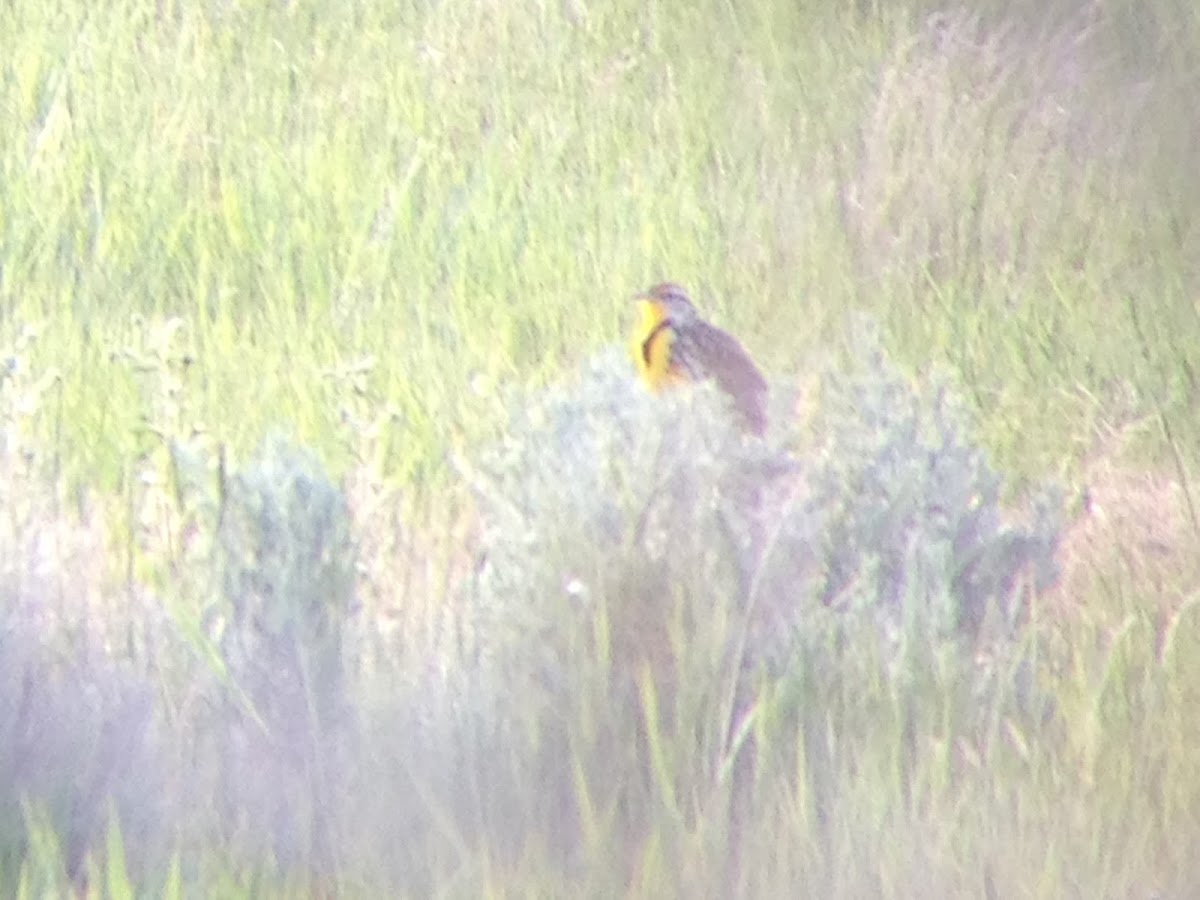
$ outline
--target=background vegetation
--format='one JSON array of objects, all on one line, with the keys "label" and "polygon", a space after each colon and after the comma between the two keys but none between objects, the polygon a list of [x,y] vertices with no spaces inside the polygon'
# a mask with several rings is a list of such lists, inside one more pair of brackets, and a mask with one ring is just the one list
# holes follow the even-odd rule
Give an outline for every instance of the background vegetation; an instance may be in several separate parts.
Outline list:
[{"label": "background vegetation", "polygon": [[[0,893],[190,896],[512,894],[1189,897],[1195,882],[1200,781],[1194,492],[1200,239],[1200,13],[1189,3],[760,4],[532,3],[37,3],[16,0],[0,8],[0,467]],[[666,276],[685,282],[710,317],[740,336],[772,377],[776,426],[761,445],[730,432],[709,393],[646,398],[619,356],[632,292]]]}]

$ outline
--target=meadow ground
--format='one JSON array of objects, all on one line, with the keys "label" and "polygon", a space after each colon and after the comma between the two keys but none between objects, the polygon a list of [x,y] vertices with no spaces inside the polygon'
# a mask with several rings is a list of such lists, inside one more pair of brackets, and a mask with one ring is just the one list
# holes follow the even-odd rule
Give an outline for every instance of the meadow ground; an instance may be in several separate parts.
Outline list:
[{"label": "meadow ground", "polygon": [[[10,2],[0,8],[0,492],[0,894],[26,896],[539,895],[1189,897],[1200,874],[1200,695],[1196,467],[1200,277],[1200,14],[1189,2],[762,3],[281,3]],[[666,277],[684,282],[707,315],[743,339],[773,382],[774,428],[763,443],[730,433],[711,394],[647,398],[620,354],[636,291]]]}]

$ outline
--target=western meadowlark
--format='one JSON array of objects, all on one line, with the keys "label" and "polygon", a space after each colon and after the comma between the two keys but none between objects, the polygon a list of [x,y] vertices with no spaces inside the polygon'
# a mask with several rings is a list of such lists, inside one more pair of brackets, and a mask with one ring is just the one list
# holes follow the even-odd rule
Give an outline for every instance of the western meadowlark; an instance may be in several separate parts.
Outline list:
[{"label": "western meadowlark", "polygon": [[733,336],[701,319],[684,289],[676,284],[665,281],[637,296],[640,318],[633,333],[631,350],[641,379],[652,390],[657,392],[676,384],[711,379],[729,396],[748,430],[760,436],[766,431],[768,384],[745,349]]}]

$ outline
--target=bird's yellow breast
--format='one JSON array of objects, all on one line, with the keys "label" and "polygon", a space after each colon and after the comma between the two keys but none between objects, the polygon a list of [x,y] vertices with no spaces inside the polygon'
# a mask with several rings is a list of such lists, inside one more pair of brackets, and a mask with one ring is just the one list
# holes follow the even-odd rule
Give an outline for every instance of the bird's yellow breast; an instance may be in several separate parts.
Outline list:
[{"label": "bird's yellow breast", "polygon": [[630,349],[640,377],[651,390],[657,391],[686,379],[678,368],[672,365],[672,345],[677,335],[661,304],[649,299],[639,300],[639,318],[632,336]]}]

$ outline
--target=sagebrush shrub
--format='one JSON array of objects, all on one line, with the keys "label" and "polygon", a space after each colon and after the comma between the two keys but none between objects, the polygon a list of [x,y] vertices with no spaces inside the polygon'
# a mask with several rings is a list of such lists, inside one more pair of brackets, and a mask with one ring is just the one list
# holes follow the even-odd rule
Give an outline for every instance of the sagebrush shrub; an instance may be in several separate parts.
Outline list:
[{"label": "sagebrush shrub", "polygon": [[221,596],[228,609],[228,621],[220,638],[225,660],[252,696],[259,694],[276,704],[286,691],[302,692],[289,715],[314,715],[326,719],[341,700],[342,682],[341,630],[353,603],[354,557],[345,498],[311,454],[275,438],[225,482],[217,527]]},{"label": "sagebrush shrub", "polygon": [[216,526],[219,603],[223,613],[218,643],[227,675],[222,729],[223,784],[218,787],[233,820],[248,816],[279,862],[325,868],[332,864],[328,819],[332,815],[334,768],[349,706],[344,675],[343,633],[354,599],[354,553],[345,498],[312,454],[276,437],[225,481]]},{"label": "sagebrush shrub", "polygon": [[[859,326],[860,343],[852,366],[826,377],[822,404],[813,424],[817,437],[808,455],[819,464],[808,467],[812,503],[825,519],[822,540],[825,577],[819,598],[826,605],[839,603],[844,592],[877,610],[880,622],[894,629],[903,622],[903,605],[912,594],[914,578],[925,598],[941,598],[942,606],[926,608],[932,626],[943,635],[974,631],[993,607],[1007,621],[1021,612],[1017,579],[1027,575],[1029,588],[1044,590],[1056,576],[1054,556],[1060,530],[1061,496],[1053,489],[1034,494],[1030,523],[1012,524],[1002,505],[1002,481],[967,432],[965,411],[947,384],[932,377],[922,389],[910,385],[886,360],[867,324]],[[865,587],[861,578],[865,571],[873,575]]]},{"label": "sagebrush shrub", "polygon": [[[654,397],[644,392],[615,351],[592,362],[578,382],[519,400],[506,436],[462,469],[478,497],[481,532],[477,576],[455,614],[461,654],[451,703],[477,726],[466,738],[490,785],[537,783],[558,786],[557,809],[566,818],[580,786],[579,769],[610,784],[646,787],[649,744],[670,744],[687,782],[724,790],[739,724],[760,699],[820,668],[823,680],[856,670],[841,655],[870,635],[888,668],[913,661],[915,633],[932,655],[956,653],[969,677],[970,643],[993,609],[1011,637],[1024,598],[1050,581],[1058,529],[1054,495],[1038,498],[1032,525],[1012,524],[1001,503],[1001,481],[969,438],[949,387],[935,381],[917,387],[891,369],[869,327],[862,327],[862,345],[848,364],[825,372],[816,413],[802,422],[786,385],[776,385],[776,422],[765,441],[742,436],[717,393],[702,385]],[[516,768],[497,765],[499,746]]]}]

